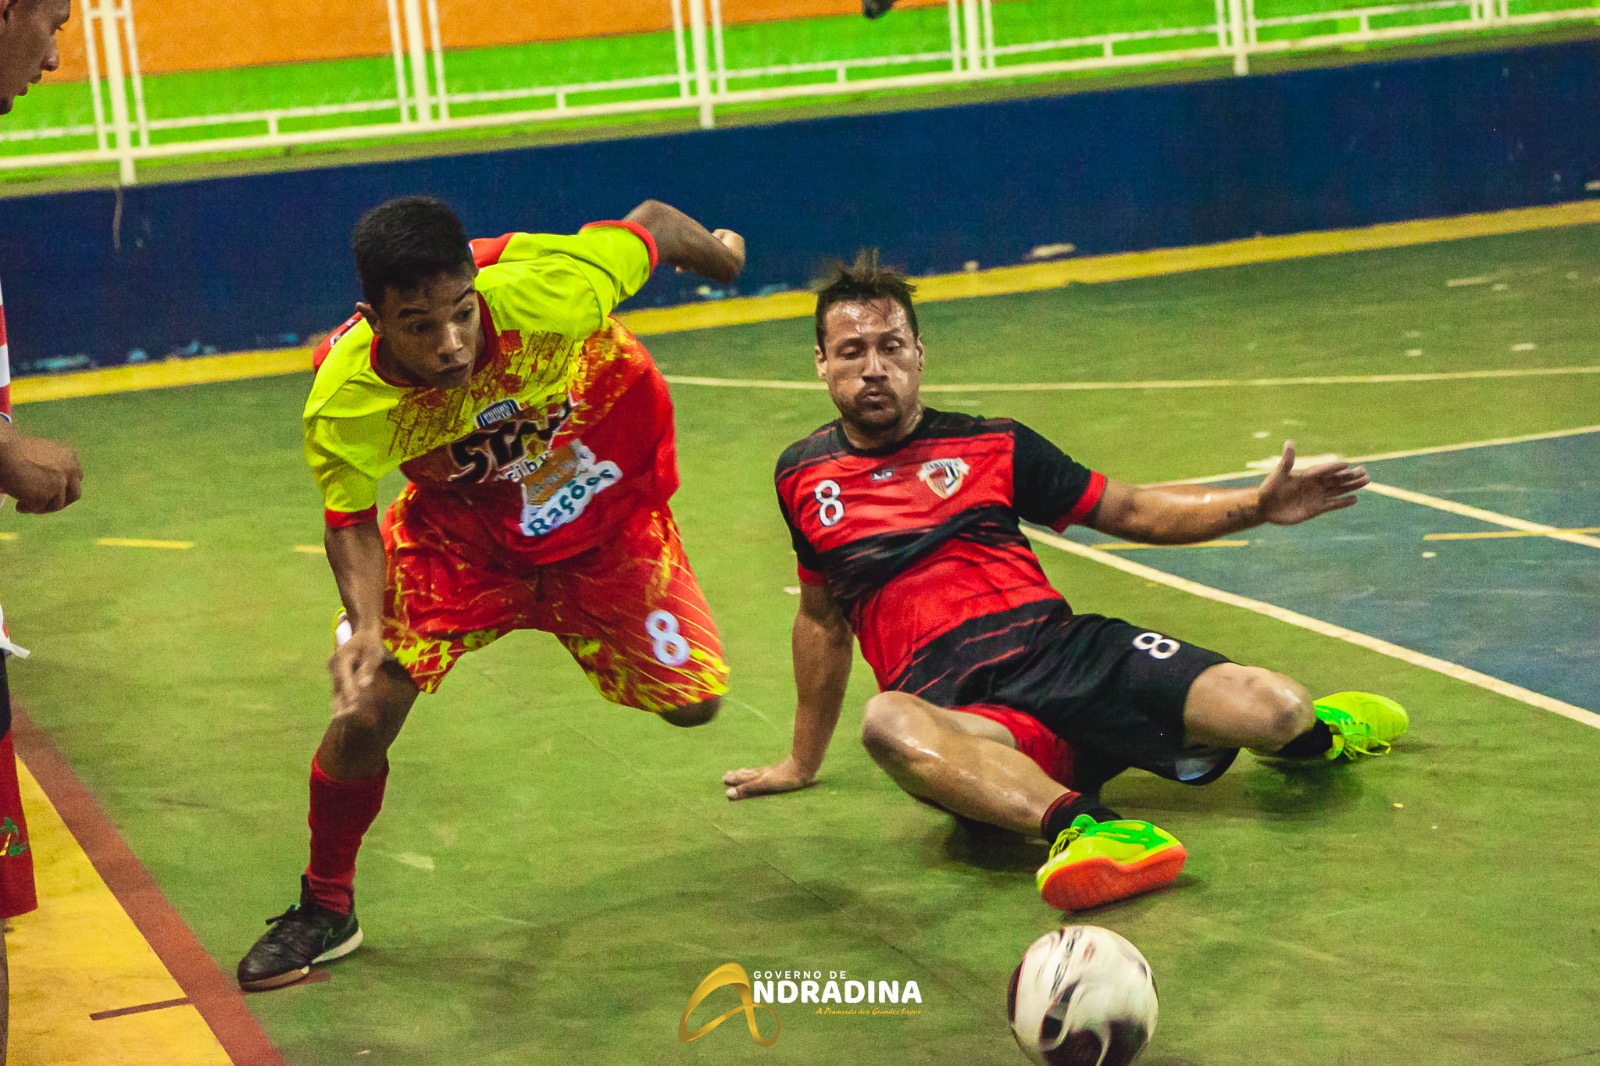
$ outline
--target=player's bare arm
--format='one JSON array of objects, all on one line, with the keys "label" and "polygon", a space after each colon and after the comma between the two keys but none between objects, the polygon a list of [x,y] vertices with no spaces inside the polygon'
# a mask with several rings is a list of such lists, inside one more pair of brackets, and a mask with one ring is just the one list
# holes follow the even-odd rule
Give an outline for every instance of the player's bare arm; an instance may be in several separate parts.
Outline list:
[{"label": "player's bare arm", "polygon": [[823,585],[801,585],[801,604],[792,632],[792,651],[797,693],[797,705],[791,754],[778,764],[755,769],[744,768],[728,772],[723,779],[728,799],[734,800],[795,790],[813,785],[838,722],[851,669],[853,634],[839,604]]},{"label": "player's bare arm", "polygon": [[325,546],[352,632],[351,638],[337,648],[328,666],[333,679],[335,713],[344,714],[355,711],[360,691],[370,686],[386,655],[383,640],[383,604],[387,569],[385,551],[377,522],[369,521],[339,528],[329,527],[325,533]]},{"label": "player's bare arm", "polygon": [[19,514],[44,514],[60,510],[80,499],[82,472],[77,456],[70,447],[20,433],[6,421],[0,419],[0,491],[15,498]]},{"label": "player's bare arm", "polygon": [[1101,500],[1086,522],[1100,532],[1143,543],[1184,544],[1213,539],[1263,524],[1294,525],[1357,503],[1356,493],[1370,482],[1365,468],[1337,460],[1305,471],[1294,471],[1294,443],[1286,441],[1280,462],[1259,487],[1232,489],[1203,485],[1136,487],[1109,480]]},{"label": "player's bare arm", "polygon": [[694,219],[670,205],[654,200],[645,200],[628,214],[627,220],[643,226],[655,241],[660,260],[687,272],[697,274],[720,283],[732,282],[742,272],[745,262],[745,243],[742,236],[728,229],[708,230]]}]

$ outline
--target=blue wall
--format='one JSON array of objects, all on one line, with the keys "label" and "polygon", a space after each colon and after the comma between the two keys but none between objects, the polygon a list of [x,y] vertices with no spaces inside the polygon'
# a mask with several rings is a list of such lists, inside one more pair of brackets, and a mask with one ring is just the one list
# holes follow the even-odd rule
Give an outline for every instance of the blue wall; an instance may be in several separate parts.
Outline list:
[{"label": "blue wall", "polygon": [[[1038,243],[1072,242],[1083,255],[1579,200],[1586,182],[1600,178],[1600,42],[1581,43],[982,105],[126,189],[119,244],[114,238],[115,193],[105,190],[0,201],[0,260],[16,370],[25,373],[53,357],[84,357],[97,366],[124,362],[133,348],[159,359],[175,351],[230,350],[289,344],[341,322],[357,296],[346,241],[361,211],[391,196],[428,191],[454,203],[475,235],[519,229],[571,230],[591,219],[615,217],[649,195],[747,235],[752,256],[739,293],[804,285],[823,260],[875,242],[891,261],[921,273],[1017,262]],[[644,305],[694,300],[694,284],[663,270],[638,299]]]}]

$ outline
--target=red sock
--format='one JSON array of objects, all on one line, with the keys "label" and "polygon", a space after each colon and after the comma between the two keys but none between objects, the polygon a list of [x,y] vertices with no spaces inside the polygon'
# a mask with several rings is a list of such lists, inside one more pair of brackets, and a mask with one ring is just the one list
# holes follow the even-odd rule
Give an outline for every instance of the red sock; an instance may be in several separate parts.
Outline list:
[{"label": "red sock", "polygon": [[306,875],[311,894],[317,904],[341,914],[350,914],[353,909],[353,885],[356,858],[363,836],[380,811],[388,771],[372,777],[350,781],[339,781],[326,776],[314,757],[310,776],[310,799],[308,823],[311,830],[310,860]]}]

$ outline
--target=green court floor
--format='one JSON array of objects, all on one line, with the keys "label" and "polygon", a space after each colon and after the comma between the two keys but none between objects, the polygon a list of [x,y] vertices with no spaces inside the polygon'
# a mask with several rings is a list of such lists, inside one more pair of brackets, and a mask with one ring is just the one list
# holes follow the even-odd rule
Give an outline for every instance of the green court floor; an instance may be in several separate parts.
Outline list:
[{"label": "green court floor", "polygon": [[[779,759],[789,746],[794,565],[769,482],[776,454],[832,414],[821,391],[675,386],[683,483],[675,509],[725,640],[736,687],[717,722],[686,733],[603,703],[551,638],[521,633],[465,660],[440,695],[421,701],[394,752],[388,800],[362,854],[357,899],[368,944],[319,982],[247,1000],[292,1064],[1020,1063],[1004,1022],[1005,981],[1027,943],[1059,921],[1031,889],[1044,846],[957,825],[900,794],[853,740],[871,677],[858,662],[840,734],[816,788],[730,806],[721,796],[722,771]],[[1600,774],[1600,731],[1457,679],[1042,546],[1045,568],[1078,609],[1116,614],[1296,677],[1317,693],[1355,687],[1390,694],[1410,708],[1415,729],[1391,757],[1348,768],[1286,774],[1245,757],[1216,785],[1192,790],[1133,772],[1109,786],[1109,801],[1171,829],[1190,849],[1189,866],[1175,888],[1085,916],[1128,936],[1152,961],[1163,1001],[1150,1066],[1531,1066],[1600,1056],[1592,1002],[1600,967],[1593,783]],[[328,715],[324,669],[334,588],[322,558],[292,549],[320,542],[320,506],[299,454],[298,415],[309,375],[22,406],[21,425],[77,444],[90,474],[83,503],[48,521],[0,515],[0,561],[12,634],[36,654],[12,673],[17,698],[50,734],[217,963],[226,969],[293,896],[304,859],[306,766]],[[1303,453],[1375,454],[1583,427],[1600,421],[1600,373],[1526,374],[1600,365],[1600,226],[1574,228],[924,306],[929,384],[974,386],[927,397],[934,405],[1020,417],[1111,477],[1135,482],[1240,471],[1293,435]],[[797,1004],[777,1007],[783,1033],[771,1049],[755,1048],[738,1017],[692,1046],[677,1042],[678,1019],[697,982],[729,960],[754,970],[843,970],[852,978],[919,983],[920,1014],[829,1018]],[[803,381],[809,374],[809,322],[797,320],[655,337],[649,343],[668,374]],[[1373,560],[1419,534],[1411,525],[1363,520],[1391,500],[1374,500],[1277,536],[1314,539],[1306,585],[1404,588]],[[1600,590],[1575,578],[1576,595],[1550,607],[1488,601],[1502,660],[1517,653],[1519,611],[1560,610],[1594,630]],[[1486,509],[1560,476],[1497,464],[1472,500]],[[1229,589],[1265,601],[1294,590],[1293,572],[1229,565]],[[1103,391],[985,392],[980,383],[1126,382]],[[1427,374],[1428,381],[1253,385],[1247,379]],[[183,551],[97,546],[105,536],[192,542]],[[1133,386],[1173,378],[1235,383],[1182,389]],[[1594,470],[1594,444],[1560,460]]]}]

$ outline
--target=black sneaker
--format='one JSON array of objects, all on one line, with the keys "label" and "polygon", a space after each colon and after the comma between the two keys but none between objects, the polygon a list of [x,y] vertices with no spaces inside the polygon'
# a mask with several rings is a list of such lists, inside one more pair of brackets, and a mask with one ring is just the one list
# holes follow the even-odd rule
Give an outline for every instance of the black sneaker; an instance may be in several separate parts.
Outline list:
[{"label": "black sneaker", "polygon": [[318,905],[312,898],[306,878],[302,875],[301,900],[282,914],[267,920],[271,929],[263,934],[239,964],[237,974],[240,987],[247,991],[263,991],[294,983],[308,976],[313,965],[338,959],[354,951],[362,942],[362,933],[354,913],[343,915]]},{"label": "black sneaker", "polygon": [[881,17],[893,7],[896,0],[862,0],[862,8],[864,16],[869,19],[876,19]]}]

